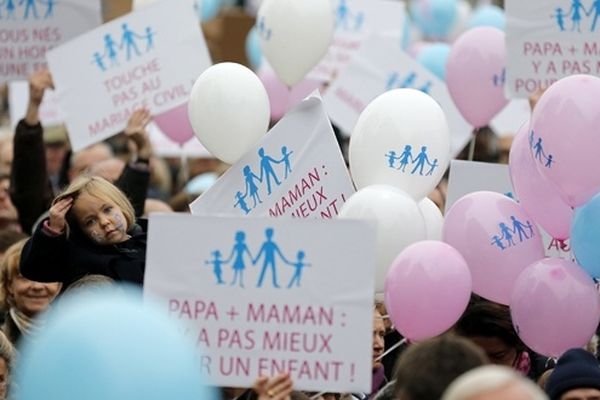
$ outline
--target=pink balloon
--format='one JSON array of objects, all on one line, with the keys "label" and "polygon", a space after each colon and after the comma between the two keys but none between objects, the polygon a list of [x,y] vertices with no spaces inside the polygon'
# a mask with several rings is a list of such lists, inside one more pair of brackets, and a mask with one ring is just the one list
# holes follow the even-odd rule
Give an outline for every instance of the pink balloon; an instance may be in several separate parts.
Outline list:
[{"label": "pink balloon", "polygon": [[188,105],[186,103],[178,107],[158,115],[154,116],[154,121],[161,131],[172,140],[182,146],[194,136],[194,132],[189,121],[188,112]]},{"label": "pink balloon", "polygon": [[532,150],[541,174],[554,183],[567,203],[572,206],[579,206],[584,204],[594,195],[600,191],[600,175],[597,168],[598,156],[600,148],[600,116],[597,105],[600,94],[600,78],[587,75],[574,75],[562,79],[550,86],[540,99],[533,112],[531,125],[534,135]]},{"label": "pink balloon", "polygon": [[388,313],[396,329],[409,340],[418,341],[439,335],[453,326],[463,313],[469,302],[472,284],[471,276],[466,262],[459,252],[446,243],[435,241],[422,241],[411,245],[401,252],[393,262],[386,277],[384,291],[385,302]]},{"label": "pink balloon", "polygon": [[504,94],[504,87],[506,56],[505,35],[501,30],[491,27],[477,27],[467,31],[460,36],[453,45],[446,66],[446,82],[453,101],[465,119],[477,129],[488,124],[495,115],[504,108],[508,101]]},{"label": "pink balloon", "polygon": [[564,240],[569,238],[571,222],[573,218],[573,209],[564,202],[554,185],[540,174],[530,149],[529,121],[521,126],[512,143],[509,158],[509,166],[513,187],[524,210],[555,239]]},{"label": "pink balloon", "polygon": [[321,86],[321,82],[313,80],[306,79],[295,85],[291,89],[279,80],[274,71],[268,67],[263,67],[258,71],[258,76],[264,85],[268,95],[271,106],[271,120],[278,120],[283,117],[286,112],[316,89]]},{"label": "pink balloon", "polygon": [[572,348],[585,346],[594,334],[600,320],[600,298],[593,281],[579,266],[568,260],[557,258],[549,258],[538,261],[526,268],[516,281],[510,303],[511,314],[515,329],[524,343],[533,350],[546,356],[558,357],[565,351]]},{"label": "pink balloon", "polygon": [[518,276],[526,266],[544,257],[544,248],[540,232],[531,219],[518,203],[506,196],[493,192],[482,191],[468,194],[457,201],[446,214],[443,229],[443,240],[458,250],[468,263],[473,279],[473,291],[479,295],[494,302],[508,305],[513,285]]}]

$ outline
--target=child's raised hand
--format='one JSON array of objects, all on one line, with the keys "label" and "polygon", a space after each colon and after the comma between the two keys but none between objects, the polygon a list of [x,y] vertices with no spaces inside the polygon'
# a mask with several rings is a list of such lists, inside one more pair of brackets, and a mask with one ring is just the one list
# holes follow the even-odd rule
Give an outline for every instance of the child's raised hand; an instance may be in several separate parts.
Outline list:
[{"label": "child's raised hand", "polygon": [[66,214],[71,208],[73,204],[73,198],[67,197],[58,201],[50,208],[49,213],[49,227],[54,230],[58,232],[63,232],[65,228],[66,224]]},{"label": "child's raised hand", "polygon": [[135,147],[138,157],[149,158],[151,154],[151,144],[145,128],[151,119],[151,115],[148,109],[140,109],[133,112],[129,118],[127,125],[124,131],[125,134]]}]

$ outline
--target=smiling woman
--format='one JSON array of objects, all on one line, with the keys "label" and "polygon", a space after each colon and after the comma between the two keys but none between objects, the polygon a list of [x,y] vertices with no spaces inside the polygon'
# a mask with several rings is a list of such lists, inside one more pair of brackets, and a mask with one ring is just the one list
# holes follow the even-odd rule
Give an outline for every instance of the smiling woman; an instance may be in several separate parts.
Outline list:
[{"label": "smiling woman", "polygon": [[14,345],[24,335],[26,336],[36,331],[40,321],[36,319],[39,314],[47,309],[58,293],[61,286],[57,283],[42,283],[29,280],[23,277],[19,272],[19,263],[22,250],[26,240],[22,240],[9,247],[0,266],[0,306],[7,314],[4,324],[0,328]]}]

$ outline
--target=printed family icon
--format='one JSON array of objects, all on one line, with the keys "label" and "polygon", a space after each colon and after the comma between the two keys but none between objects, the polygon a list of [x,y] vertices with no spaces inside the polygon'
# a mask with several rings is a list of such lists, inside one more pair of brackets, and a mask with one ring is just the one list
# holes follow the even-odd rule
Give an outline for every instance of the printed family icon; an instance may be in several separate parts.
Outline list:
[{"label": "printed family icon", "polygon": [[[247,214],[260,203],[262,203],[260,196],[260,189],[258,183],[266,183],[267,195],[271,195],[272,191],[272,182],[278,186],[282,184],[280,178],[276,173],[273,164],[283,164],[284,170],[284,175],[283,180],[287,179],[290,172],[292,173],[290,157],[294,151],[288,151],[287,146],[282,146],[281,151],[281,158],[277,159],[265,154],[265,150],[261,147],[258,151],[259,161],[260,175],[256,175],[252,170],[249,165],[244,166],[242,172],[245,184],[245,193],[238,191],[235,196],[235,202],[234,207],[238,207]],[[253,202],[252,208],[249,207],[246,199],[249,195]]]},{"label": "printed family icon", "polygon": [[[385,156],[388,161],[388,167],[398,170],[406,174],[406,167],[410,164],[412,168],[409,173],[412,174],[418,173],[423,177],[425,165],[429,167],[428,171],[424,175],[429,176],[433,174],[434,170],[439,166],[437,158],[430,162],[427,152],[427,146],[422,146],[420,151],[415,158],[412,154],[412,145],[406,145],[403,152],[398,156],[394,150],[390,150]],[[399,161],[398,165],[396,167],[396,161]]]},{"label": "printed family icon", "polygon": [[[46,19],[53,16],[54,8],[56,4],[56,0],[0,0],[0,20],[4,19],[7,20],[15,20],[20,16],[23,20],[34,19]],[[17,8],[18,8],[24,12],[20,15],[16,15]],[[42,8],[45,7],[45,11],[39,12],[38,7]]]},{"label": "printed family icon", "polygon": [[261,37],[265,40],[270,40],[272,33],[271,29],[266,26],[265,18],[266,17],[262,16],[258,19],[256,26],[257,26],[257,31],[260,37]]},{"label": "printed family icon", "polygon": [[542,142],[542,138],[535,139],[534,131],[532,130],[530,133],[529,140],[530,148],[532,149],[534,158],[544,165],[544,167],[551,168],[551,167],[555,161],[554,160],[552,154],[546,155],[545,151],[544,151]]},{"label": "printed family icon", "polygon": [[[525,224],[518,220],[514,215],[510,217],[512,224],[512,230],[505,222],[499,223],[500,234],[492,236],[491,244],[496,246],[502,250],[516,245],[514,237],[518,235],[519,239],[519,243],[531,238],[534,236],[534,227],[529,220]],[[528,235],[525,229],[530,233]]]},{"label": "printed family icon", "polygon": [[570,31],[576,31],[581,33],[581,28],[582,14],[591,19],[593,13],[593,20],[590,27],[590,32],[595,32],[596,27],[600,13],[600,0],[594,0],[587,10],[581,0],[571,0],[569,11],[565,12],[566,8],[557,7],[554,14],[550,17],[556,20],[557,25],[561,31],[567,31],[567,28],[565,24],[565,19],[570,17],[571,23],[571,27]]},{"label": "printed family icon", "polygon": [[364,12],[352,12],[347,4],[346,0],[340,0],[338,6],[336,10],[336,14],[335,29],[342,29],[346,31],[358,31],[362,28],[364,21]]},{"label": "printed family icon", "polygon": [[[125,52],[126,57],[126,61],[129,61],[133,55],[139,56],[148,52],[154,47],[154,37],[156,33],[150,26],[146,27],[143,35],[138,34],[129,27],[127,23],[123,23],[121,26],[122,29],[120,42],[115,41],[111,34],[104,34],[104,45],[103,52],[94,52],[92,62],[102,71],[106,71],[107,67],[106,62],[107,58],[110,62],[110,67],[119,66],[119,52]],[[138,45],[139,40],[146,44],[141,53]]]},{"label": "printed family icon", "polygon": [[265,228],[265,239],[256,256],[257,257],[253,257],[246,243],[246,232],[237,230],[231,252],[227,259],[223,259],[221,251],[217,250],[211,252],[212,259],[205,261],[205,264],[212,264],[217,285],[223,285],[227,283],[223,278],[223,266],[231,263],[231,268],[233,271],[233,277],[229,285],[239,285],[239,287],[244,288],[244,284],[243,280],[246,267],[246,259],[251,262],[254,267],[262,258],[262,268],[257,282],[256,287],[261,288],[264,284],[268,273],[270,272],[272,280],[272,286],[275,288],[280,288],[277,278],[278,265],[280,266],[282,262],[294,268],[294,273],[286,288],[301,287],[302,272],[305,267],[309,267],[312,265],[304,261],[305,253],[302,249],[297,251],[295,261],[290,261],[285,256],[278,245],[273,239],[275,232],[273,228]]},{"label": "printed family icon", "polygon": [[506,70],[507,69],[503,68],[501,73],[499,74],[494,74],[492,78],[493,85],[496,87],[500,86],[500,87],[504,86],[506,79]]},{"label": "printed family icon", "polygon": [[388,76],[386,83],[386,91],[398,88],[413,88],[421,91],[429,95],[429,93],[433,84],[432,80],[428,80],[420,86],[416,84],[418,76],[416,72],[409,72],[405,78],[401,78],[398,72],[391,72]]}]

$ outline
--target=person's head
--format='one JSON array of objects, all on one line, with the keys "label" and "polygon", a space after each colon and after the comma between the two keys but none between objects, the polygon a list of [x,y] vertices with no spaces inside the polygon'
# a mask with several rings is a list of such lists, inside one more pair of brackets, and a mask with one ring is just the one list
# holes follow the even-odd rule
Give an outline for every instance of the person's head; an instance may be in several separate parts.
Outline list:
[{"label": "person's head", "polygon": [[62,168],[69,150],[66,128],[62,125],[44,127],[43,135],[46,161],[46,165],[47,171],[50,175],[55,174],[60,172]]},{"label": "person's head", "polygon": [[513,326],[509,307],[474,297],[467,309],[454,328],[455,333],[470,339],[485,351],[491,363],[514,368],[526,374],[530,368],[528,364],[529,358],[526,347],[519,338]]},{"label": "person's head", "polygon": [[170,213],[174,212],[173,208],[167,203],[163,201],[156,199],[146,199],[144,207],[144,216],[147,217],[152,213]]},{"label": "person's head", "polygon": [[382,314],[375,308],[373,312],[373,336],[372,359],[372,366],[373,370],[380,368],[383,364],[380,358],[384,351],[385,344],[384,339],[386,330]]},{"label": "person's head", "polygon": [[16,352],[14,347],[10,341],[3,332],[0,332],[0,400],[6,399],[7,393],[7,389],[10,384],[11,378],[11,374],[15,358]]},{"label": "person's head", "polygon": [[552,373],[546,382],[545,389],[551,400],[600,400],[600,366],[597,359],[590,353],[586,350],[577,348],[569,350],[560,357]]},{"label": "person's head", "polygon": [[93,274],[89,274],[82,277],[77,280],[69,285],[64,292],[63,297],[70,296],[77,294],[87,293],[91,293],[103,291],[115,285],[115,281],[111,278],[104,275]]},{"label": "person's head", "polygon": [[548,400],[543,391],[530,381],[509,368],[495,365],[489,365],[480,367],[466,373],[458,378],[448,388],[441,399],[442,400]]},{"label": "person's head", "polygon": [[0,173],[6,174],[10,173],[12,167],[13,157],[13,140],[11,136],[6,136],[0,139]]},{"label": "person's head", "polygon": [[54,199],[54,203],[66,198],[73,198],[73,206],[66,216],[71,229],[78,228],[83,234],[96,243],[102,245],[121,243],[128,238],[127,232],[135,221],[134,209],[124,193],[111,183],[100,177],[83,175],[78,177],[58,196]]},{"label": "person's head", "polygon": [[427,340],[411,346],[401,356],[396,364],[394,377],[396,381],[396,398],[400,400],[438,400],[452,381],[465,372],[483,365],[488,362],[484,353],[469,340],[451,335],[445,335],[440,337]]},{"label": "person's head", "polygon": [[116,182],[123,172],[125,165],[124,161],[115,157],[112,157],[107,159],[97,162],[89,166],[88,170],[88,174],[102,177],[103,178],[112,183]]},{"label": "person's head", "polygon": [[69,181],[73,181],[78,176],[85,172],[95,163],[111,158],[113,155],[111,148],[105,143],[97,143],[72,154],[70,162],[70,168],[68,172]]},{"label": "person's head", "polygon": [[61,287],[60,283],[44,283],[32,281],[24,277],[20,273],[19,268],[21,253],[26,242],[26,238],[9,247],[0,266],[0,308],[7,310],[13,307],[27,316],[32,317],[47,309],[58,293]]}]

